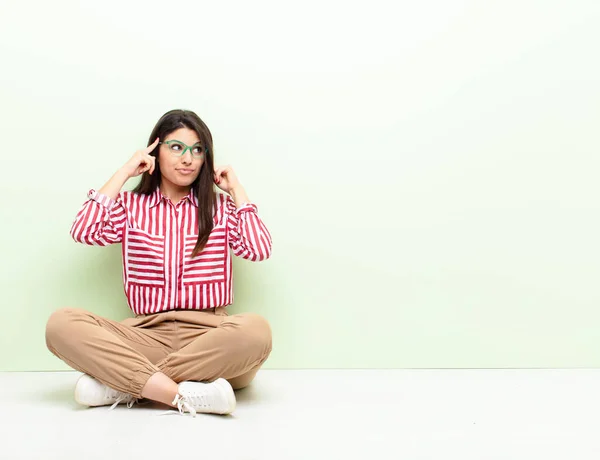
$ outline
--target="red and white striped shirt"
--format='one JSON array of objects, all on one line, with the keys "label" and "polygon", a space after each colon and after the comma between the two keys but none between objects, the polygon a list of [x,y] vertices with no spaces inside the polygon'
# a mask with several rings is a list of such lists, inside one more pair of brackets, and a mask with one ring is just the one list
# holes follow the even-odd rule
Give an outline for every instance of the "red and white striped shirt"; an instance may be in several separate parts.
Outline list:
[{"label": "red and white striped shirt", "polygon": [[88,199],[78,213],[69,233],[75,241],[90,245],[104,246],[115,243],[122,243],[124,288],[129,306],[135,314],[148,314],[174,309],[205,309],[233,304],[233,293],[231,253],[252,261],[263,261],[271,255],[271,235],[260,218],[255,204],[246,203],[238,209],[229,195],[217,193],[217,205],[214,211],[214,226],[204,250],[192,259],[191,254],[198,236],[197,217],[198,201],[192,192],[175,205],[157,189],[152,195],[145,195],[123,190],[115,200],[94,190],[89,190]]}]

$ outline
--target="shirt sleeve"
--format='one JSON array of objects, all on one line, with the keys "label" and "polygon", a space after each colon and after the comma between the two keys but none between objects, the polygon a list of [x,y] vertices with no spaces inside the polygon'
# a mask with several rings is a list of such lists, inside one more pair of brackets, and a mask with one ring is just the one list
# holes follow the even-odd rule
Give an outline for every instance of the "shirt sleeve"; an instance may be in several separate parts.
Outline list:
[{"label": "shirt sleeve", "polygon": [[226,199],[227,219],[227,228],[229,244],[235,255],[253,261],[262,261],[267,259],[271,256],[272,241],[270,233],[263,222],[258,215],[258,210],[256,205],[252,203],[244,203],[240,208],[236,208],[234,201],[229,195]]},{"label": "shirt sleeve", "polygon": [[77,214],[70,231],[72,238],[77,242],[90,245],[104,246],[122,241],[123,229],[126,219],[126,211],[122,201],[122,194],[115,200],[92,189],[88,194],[88,199],[83,205]]}]

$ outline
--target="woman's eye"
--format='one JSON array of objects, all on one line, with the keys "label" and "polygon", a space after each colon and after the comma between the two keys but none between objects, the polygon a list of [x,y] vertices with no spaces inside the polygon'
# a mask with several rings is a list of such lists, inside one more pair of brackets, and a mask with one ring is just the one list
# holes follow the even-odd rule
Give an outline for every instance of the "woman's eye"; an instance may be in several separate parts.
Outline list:
[{"label": "woman's eye", "polygon": [[180,150],[182,149],[182,145],[181,144],[177,144],[173,143],[175,144],[171,144],[171,149],[174,150]]},{"label": "woman's eye", "polygon": [[193,153],[197,154],[201,154],[203,150],[201,146],[195,146],[193,149]]}]

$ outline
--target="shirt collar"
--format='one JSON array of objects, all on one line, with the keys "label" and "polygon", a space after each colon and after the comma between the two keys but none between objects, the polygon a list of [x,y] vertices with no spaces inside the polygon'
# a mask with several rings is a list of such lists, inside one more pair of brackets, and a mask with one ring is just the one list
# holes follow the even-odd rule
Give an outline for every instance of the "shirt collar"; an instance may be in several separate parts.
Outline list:
[{"label": "shirt collar", "polygon": [[[158,204],[162,199],[167,199],[160,190],[160,187],[157,187],[154,192],[150,196],[149,203],[149,207],[152,208]],[[189,194],[182,199],[184,200],[188,200],[196,207],[198,207],[198,199],[191,188]]]}]

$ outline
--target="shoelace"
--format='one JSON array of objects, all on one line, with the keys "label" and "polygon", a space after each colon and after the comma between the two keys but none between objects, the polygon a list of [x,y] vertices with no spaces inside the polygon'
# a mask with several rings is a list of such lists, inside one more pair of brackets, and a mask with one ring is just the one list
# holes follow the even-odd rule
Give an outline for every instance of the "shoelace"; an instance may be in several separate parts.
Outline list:
[{"label": "shoelace", "polygon": [[[115,402],[108,410],[112,410],[118,406],[121,402],[130,397],[129,395],[123,395],[125,396],[120,396]],[[139,401],[137,398],[132,398],[131,400],[127,402],[126,406],[131,409],[134,404],[139,403]]]},{"label": "shoelace", "polygon": [[180,413],[180,414],[184,415],[184,409],[188,411],[194,418],[197,413],[195,407],[209,407],[207,400],[205,395],[199,395],[189,394],[185,396],[181,396],[178,392],[171,404],[176,405]]},{"label": "shoelace", "polygon": [[105,399],[112,399],[116,397],[116,400],[109,409],[110,410],[114,409],[122,402],[127,399],[131,398],[127,403],[127,407],[130,408],[135,404],[140,402],[138,399],[133,397],[130,395],[116,390],[109,387],[105,394]]},{"label": "shoelace", "polygon": [[184,409],[186,410],[194,417],[197,415],[196,411],[188,397],[182,396],[178,393],[177,393],[172,403],[174,405],[176,405],[181,415],[184,415]]}]

